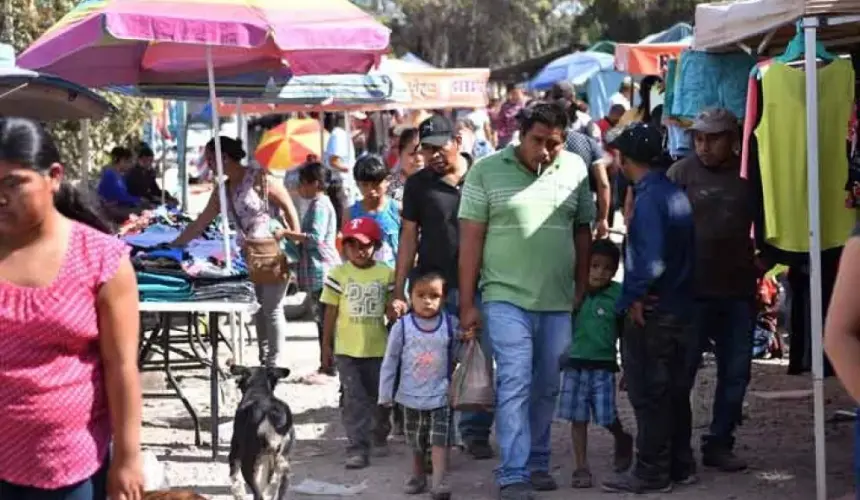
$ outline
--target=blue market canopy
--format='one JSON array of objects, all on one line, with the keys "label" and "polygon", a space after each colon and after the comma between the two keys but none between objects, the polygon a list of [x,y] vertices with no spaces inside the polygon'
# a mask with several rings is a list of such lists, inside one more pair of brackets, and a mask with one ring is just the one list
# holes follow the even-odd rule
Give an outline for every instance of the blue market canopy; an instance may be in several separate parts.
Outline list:
[{"label": "blue market canopy", "polygon": [[613,70],[614,66],[614,56],[601,52],[589,52],[575,52],[561,57],[551,62],[540,71],[529,83],[529,88],[533,90],[548,90],[554,83],[565,81],[575,85],[582,85],[599,72]]},{"label": "blue market canopy", "polygon": [[98,118],[114,110],[113,106],[103,97],[87,88],[52,75],[47,75],[15,66],[15,50],[9,45],[0,43],[0,115],[25,117],[45,122],[50,121],[87,119]]}]

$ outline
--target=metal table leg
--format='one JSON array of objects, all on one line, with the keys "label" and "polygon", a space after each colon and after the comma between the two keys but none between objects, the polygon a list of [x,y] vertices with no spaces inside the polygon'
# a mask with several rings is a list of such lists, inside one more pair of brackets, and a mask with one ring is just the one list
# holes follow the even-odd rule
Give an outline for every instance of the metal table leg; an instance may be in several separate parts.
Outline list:
[{"label": "metal table leg", "polygon": [[195,445],[200,446],[202,441],[201,436],[199,419],[196,411],[173,376],[170,360],[170,338],[172,313],[164,313],[163,328],[160,333],[165,367],[165,374],[168,383],[178,396],[191,417],[194,426],[195,438]]},{"label": "metal table leg", "polygon": [[211,347],[210,380],[211,425],[212,447],[212,456],[213,460],[217,459],[219,450],[219,396],[218,392],[219,382],[219,372],[218,347],[220,340],[219,328],[217,315],[214,313],[209,313],[209,332]]}]

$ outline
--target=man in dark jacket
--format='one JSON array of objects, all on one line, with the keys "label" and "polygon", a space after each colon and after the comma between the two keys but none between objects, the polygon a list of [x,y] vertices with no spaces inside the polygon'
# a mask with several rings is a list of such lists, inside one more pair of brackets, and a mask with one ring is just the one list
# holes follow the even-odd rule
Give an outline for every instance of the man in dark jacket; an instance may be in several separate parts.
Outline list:
[{"label": "man in dark jacket", "polygon": [[686,195],[659,170],[651,167],[662,152],[662,137],[659,130],[651,124],[636,123],[623,130],[610,144],[617,152],[624,175],[632,182],[635,196],[625,252],[625,274],[617,312],[624,316],[622,359],[628,385],[628,393],[637,421],[637,458],[631,471],[604,482],[605,491],[624,493],[669,492],[674,484],[688,484],[695,480],[695,466],[691,446],[691,410],[689,398],[692,382],[686,363],[695,338],[690,329],[694,268],[694,230],[691,204]]}]

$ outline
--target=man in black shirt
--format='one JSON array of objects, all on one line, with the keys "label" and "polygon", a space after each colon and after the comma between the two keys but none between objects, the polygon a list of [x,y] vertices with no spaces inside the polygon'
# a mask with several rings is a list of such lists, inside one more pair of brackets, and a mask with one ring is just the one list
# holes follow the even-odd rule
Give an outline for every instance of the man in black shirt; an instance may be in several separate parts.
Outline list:
[{"label": "man in black shirt", "polygon": [[[419,272],[436,271],[446,278],[448,294],[446,307],[450,314],[458,314],[459,305],[458,282],[458,260],[459,230],[458,211],[462,181],[471,163],[471,157],[460,152],[461,140],[455,133],[451,120],[436,114],[419,125],[419,151],[424,158],[426,167],[408,178],[404,188],[401,233],[397,260],[394,298],[391,306],[398,315],[406,312],[407,306],[405,285],[408,277],[415,267]],[[489,445],[489,435],[493,417],[491,413],[481,412],[464,412],[460,419],[459,429],[469,453],[476,459],[490,459],[493,453]]]},{"label": "man in black shirt", "polygon": [[146,143],[142,143],[137,153],[137,162],[128,172],[125,176],[126,185],[129,193],[134,196],[136,196],[156,204],[161,204],[163,195],[166,204],[173,206],[177,206],[179,204],[177,200],[167,193],[162,191],[157,182],[156,177],[157,173],[153,165],[154,161],[154,154],[152,150]]}]

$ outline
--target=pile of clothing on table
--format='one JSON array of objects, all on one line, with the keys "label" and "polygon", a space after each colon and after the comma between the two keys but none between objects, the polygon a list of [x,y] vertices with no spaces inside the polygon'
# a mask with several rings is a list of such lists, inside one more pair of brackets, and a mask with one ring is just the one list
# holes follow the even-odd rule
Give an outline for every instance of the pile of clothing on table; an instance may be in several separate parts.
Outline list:
[{"label": "pile of clothing on table", "polygon": [[157,216],[152,218],[152,224],[136,234],[127,235],[122,238],[132,249],[132,262],[136,271],[140,300],[144,302],[165,302],[216,301],[254,303],[256,298],[253,286],[248,280],[247,269],[233,237],[231,237],[231,258],[232,270],[227,270],[222,234],[216,222],[209,227],[202,238],[195,239],[184,248],[174,248],[169,245],[180,233],[185,220],[173,214],[169,216]]}]

